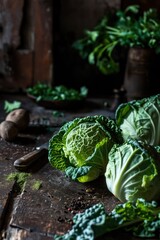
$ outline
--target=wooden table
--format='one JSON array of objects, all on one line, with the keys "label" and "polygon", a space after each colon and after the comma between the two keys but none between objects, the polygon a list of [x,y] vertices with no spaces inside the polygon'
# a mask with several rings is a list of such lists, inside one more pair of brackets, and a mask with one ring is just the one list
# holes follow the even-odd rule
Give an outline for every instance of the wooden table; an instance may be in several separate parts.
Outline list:
[{"label": "wooden table", "polygon": [[[27,179],[24,185],[20,188],[16,181],[8,181],[7,178],[12,173],[21,173],[14,168],[13,164],[16,159],[30,152],[37,146],[49,140],[64,122],[68,121],[77,117],[82,117],[88,115],[102,114],[114,118],[114,112],[109,112],[105,106],[106,100],[110,104],[109,100],[99,99],[88,99],[82,108],[72,111],[62,111],[60,116],[56,118],[53,114],[54,109],[47,109],[38,105],[24,95],[7,94],[1,94],[0,105],[0,121],[2,122],[5,118],[6,114],[4,110],[4,100],[12,102],[15,100],[21,102],[23,107],[30,110],[30,125],[24,133],[19,135],[13,142],[7,142],[0,138],[0,230],[1,232],[0,239],[17,240],[26,240],[30,239],[37,240],[45,240],[54,239],[54,234],[64,234],[71,228],[72,218],[74,214],[87,208],[98,202],[104,202],[107,211],[111,211],[119,201],[107,190],[104,177],[102,177],[93,182],[84,184],[71,181],[64,176],[64,173],[52,168],[47,159],[47,153],[32,167],[26,171],[27,175]],[[136,239],[131,236],[128,237],[126,233],[116,231],[100,238],[103,239]],[[41,183],[40,189],[35,189],[34,186],[36,182]],[[43,120],[49,120],[49,126],[45,121]]]}]

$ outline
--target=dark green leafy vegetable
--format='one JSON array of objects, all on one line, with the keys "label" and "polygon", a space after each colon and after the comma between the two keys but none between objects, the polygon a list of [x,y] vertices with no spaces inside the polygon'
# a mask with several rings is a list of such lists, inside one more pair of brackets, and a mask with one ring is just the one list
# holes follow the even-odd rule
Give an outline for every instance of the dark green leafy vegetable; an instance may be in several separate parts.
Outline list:
[{"label": "dark green leafy vegetable", "polygon": [[37,98],[36,99],[37,101],[44,100],[80,100],[84,99],[87,95],[88,94],[88,90],[85,86],[81,87],[80,91],[75,90],[77,89],[70,88],[70,89],[62,85],[58,86],[56,86],[53,88],[47,85],[48,84],[39,83],[31,87],[26,89],[26,91],[29,95],[30,94]]},{"label": "dark green leafy vegetable", "polygon": [[160,227],[160,209],[156,201],[148,202],[143,199],[137,199],[135,202],[129,201],[123,204],[119,204],[109,213],[106,212],[105,207],[102,203],[98,203],[87,209],[82,213],[76,214],[73,218],[73,224],[72,229],[65,234],[61,236],[55,235],[54,238],[56,240],[93,240],[103,235],[108,232],[122,228],[125,230],[129,231],[134,235],[140,237],[144,237],[148,238],[151,237],[155,237]]},{"label": "dark green leafy vegetable", "polygon": [[146,48],[153,49],[158,55],[160,52],[160,18],[157,9],[151,8],[143,12],[139,5],[128,5],[125,9],[116,11],[111,14],[107,13],[97,24],[92,30],[85,30],[82,38],[78,40],[73,43],[73,47],[78,51],[81,57],[89,62],[89,64],[95,65],[103,74],[112,74],[117,72],[120,70],[119,63],[120,63],[119,50],[124,50],[125,52],[127,48],[134,47]]}]

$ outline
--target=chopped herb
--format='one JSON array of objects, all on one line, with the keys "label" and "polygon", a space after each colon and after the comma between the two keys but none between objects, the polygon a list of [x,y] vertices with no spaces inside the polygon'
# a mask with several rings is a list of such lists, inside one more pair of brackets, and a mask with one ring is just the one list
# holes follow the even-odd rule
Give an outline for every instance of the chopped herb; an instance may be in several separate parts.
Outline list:
[{"label": "chopped herb", "polygon": [[39,190],[42,186],[42,182],[38,180],[36,180],[33,185],[32,188],[34,190]]},{"label": "chopped herb", "polygon": [[7,176],[7,180],[10,181],[16,181],[16,182],[21,189],[23,189],[25,183],[27,179],[30,175],[29,173],[25,173],[21,172],[23,173],[16,172],[14,173],[12,173]]}]

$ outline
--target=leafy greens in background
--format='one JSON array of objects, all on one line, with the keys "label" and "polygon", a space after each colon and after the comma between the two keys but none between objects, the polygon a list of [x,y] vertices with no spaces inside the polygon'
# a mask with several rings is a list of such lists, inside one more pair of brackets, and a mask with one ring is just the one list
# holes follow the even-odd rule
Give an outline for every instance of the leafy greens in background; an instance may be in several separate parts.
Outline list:
[{"label": "leafy greens in background", "polygon": [[156,54],[160,54],[160,18],[157,9],[151,8],[143,12],[139,5],[128,5],[125,9],[121,10],[117,10],[111,14],[107,13],[97,24],[92,30],[84,30],[84,36],[73,43],[73,47],[77,50],[82,58],[87,60],[90,64],[94,65],[99,69],[101,73],[106,74],[111,74],[119,72],[120,68],[120,59],[121,61],[120,50],[125,52],[128,48],[133,47],[152,49]]},{"label": "leafy greens in background", "polygon": [[56,86],[53,88],[47,85],[48,84],[39,83],[31,87],[27,88],[26,91],[28,94],[32,95],[37,98],[36,99],[37,101],[44,100],[80,100],[84,99],[87,95],[88,93],[88,89],[84,86],[80,88],[80,91],[77,90],[72,88],[68,88],[62,85],[58,86]]}]

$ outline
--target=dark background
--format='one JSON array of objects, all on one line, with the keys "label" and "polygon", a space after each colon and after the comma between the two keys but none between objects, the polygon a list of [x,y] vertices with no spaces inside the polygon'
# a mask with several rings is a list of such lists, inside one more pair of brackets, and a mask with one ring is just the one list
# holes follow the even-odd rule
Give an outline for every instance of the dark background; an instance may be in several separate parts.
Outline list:
[{"label": "dark background", "polygon": [[[153,7],[160,9],[160,2],[155,0],[140,0],[136,1],[132,0],[79,0],[27,0],[3,1],[0,5],[1,18],[0,19],[0,91],[24,91],[26,87],[36,84],[38,82],[43,82],[53,86],[61,84],[78,89],[83,85],[87,86],[89,90],[89,95],[94,96],[104,96],[107,94],[112,93],[114,88],[120,88],[124,80],[125,58],[122,61],[120,74],[106,76],[101,74],[96,67],[89,65],[87,61],[82,60],[78,53],[71,47],[74,41],[82,37],[85,29],[92,29],[104,14],[115,9],[125,8],[126,6],[134,4],[139,4],[143,10]],[[157,59],[153,73],[158,84],[156,88],[160,88],[159,77],[159,59]]]}]

